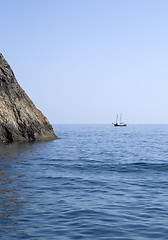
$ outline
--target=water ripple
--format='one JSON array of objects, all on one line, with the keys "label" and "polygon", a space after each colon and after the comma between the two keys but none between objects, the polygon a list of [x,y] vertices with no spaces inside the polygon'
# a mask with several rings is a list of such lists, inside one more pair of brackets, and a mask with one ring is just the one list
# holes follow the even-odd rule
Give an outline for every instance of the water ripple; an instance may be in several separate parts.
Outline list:
[{"label": "water ripple", "polygon": [[66,240],[83,239],[87,240],[92,239],[100,240],[119,239],[141,240],[148,239],[167,239],[168,232],[167,221],[168,206],[167,202],[168,196],[167,188],[168,184],[167,174],[168,170],[168,156],[167,145],[168,125],[147,125],[135,125],[122,129],[117,129],[109,125],[61,125],[56,127],[57,133],[62,139],[56,141],[25,144],[0,144],[0,227],[1,239],[33,239],[56,239]]}]

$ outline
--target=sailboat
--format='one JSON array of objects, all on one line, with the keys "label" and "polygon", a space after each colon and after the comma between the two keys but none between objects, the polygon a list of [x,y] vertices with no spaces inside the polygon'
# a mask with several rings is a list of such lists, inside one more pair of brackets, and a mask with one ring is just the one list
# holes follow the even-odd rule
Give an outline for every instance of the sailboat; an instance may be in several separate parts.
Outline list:
[{"label": "sailboat", "polygon": [[114,126],[119,127],[128,126],[126,124],[122,122],[122,113],[120,113],[120,122],[118,122],[118,113],[116,119],[116,123],[114,123]]}]

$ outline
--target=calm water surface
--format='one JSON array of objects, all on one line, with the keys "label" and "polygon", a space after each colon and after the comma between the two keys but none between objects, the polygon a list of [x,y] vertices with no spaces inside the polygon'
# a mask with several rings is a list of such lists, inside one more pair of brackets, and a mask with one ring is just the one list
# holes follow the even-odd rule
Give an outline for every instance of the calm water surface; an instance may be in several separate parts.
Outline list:
[{"label": "calm water surface", "polygon": [[58,125],[54,127],[57,134],[61,139],[56,141],[24,144],[0,144],[0,238],[5,240],[26,239],[40,240],[53,239],[67,240],[83,239],[87,240],[112,239],[143,239],[168,239],[168,125],[131,125],[124,128],[116,128],[111,125]]}]

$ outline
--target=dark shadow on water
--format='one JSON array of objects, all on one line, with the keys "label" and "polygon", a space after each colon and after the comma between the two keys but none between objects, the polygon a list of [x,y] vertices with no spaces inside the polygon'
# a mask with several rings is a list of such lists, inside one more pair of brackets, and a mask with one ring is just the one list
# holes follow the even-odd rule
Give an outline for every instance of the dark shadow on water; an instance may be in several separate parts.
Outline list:
[{"label": "dark shadow on water", "polygon": [[38,144],[39,143],[33,143],[35,142],[29,143],[21,143],[17,142],[15,143],[0,143],[0,159],[8,157],[12,157],[18,154],[19,155],[25,151],[30,150]]},{"label": "dark shadow on water", "polygon": [[20,157],[23,153],[29,151],[33,151],[31,150],[37,147],[41,144],[42,144],[42,142],[38,142],[22,143],[16,142],[14,143],[0,143],[0,160],[3,159],[5,160],[7,157],[7,159],[9,158]]}]

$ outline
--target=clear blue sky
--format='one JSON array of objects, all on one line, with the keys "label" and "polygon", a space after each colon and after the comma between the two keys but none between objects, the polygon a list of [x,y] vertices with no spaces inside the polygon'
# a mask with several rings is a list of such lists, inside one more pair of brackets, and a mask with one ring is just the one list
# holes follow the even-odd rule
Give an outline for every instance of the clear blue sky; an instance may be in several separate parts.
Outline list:
[{"label": "clear blue sky", "polygon": [[168,112],[167,108],[168,100],[168,0],[23,0],[6,0],[1,2],[1,46],[0,50],[11,66],[19,83],[36,105],[47,117],[51,123],[110,123],[115,121],[117,112],[122,112],[126,123],[168,123]]}]

